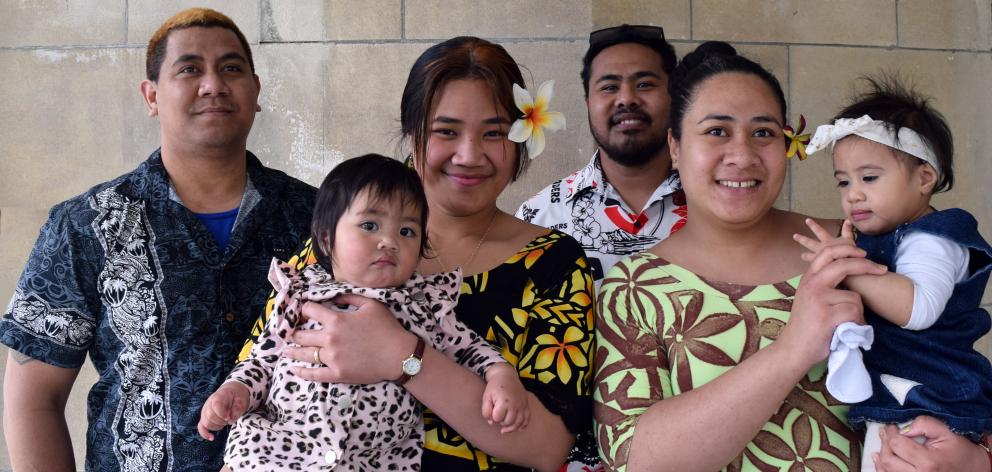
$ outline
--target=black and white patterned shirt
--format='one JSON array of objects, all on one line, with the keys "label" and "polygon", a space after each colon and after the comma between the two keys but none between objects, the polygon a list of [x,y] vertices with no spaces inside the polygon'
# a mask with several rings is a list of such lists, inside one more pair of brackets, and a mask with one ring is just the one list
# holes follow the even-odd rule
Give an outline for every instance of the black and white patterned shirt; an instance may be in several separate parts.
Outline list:
[{"label": "black and white patterned shirt", "polygon": [[598,150],[587,166],[553,183],[523,203],[516,213],[517,217],[534,224],[567,233],[579,242],[585,251],[592,270],[597,291],[606,272],[623,257],[643,252],[682,227],[686,220],[685,199],[677,172],[673,173],[659,185],[639,214],[631,211],[615,188],[607,182],[600,165]]},{"label": "black and white patterned shirt", "polygon": [[272,256],[287,258],[308,234],[315,189],[283,173],[263,167],[255,156],[247,154],[248,185],[227,250],[221,250],[205,226],[174,197],[158,150],[135,170],[54,207],[43,227],[0,324],[0,342],[18,352],[58,367],[79,368],[89,355],[100,377],[88,394],[87,471],[217,471],[221,466],[226,432],[213,442],[201,440],[196,429],[201,405],[225,378],[254,322],[263,309],[270,289],[265,275]]}]

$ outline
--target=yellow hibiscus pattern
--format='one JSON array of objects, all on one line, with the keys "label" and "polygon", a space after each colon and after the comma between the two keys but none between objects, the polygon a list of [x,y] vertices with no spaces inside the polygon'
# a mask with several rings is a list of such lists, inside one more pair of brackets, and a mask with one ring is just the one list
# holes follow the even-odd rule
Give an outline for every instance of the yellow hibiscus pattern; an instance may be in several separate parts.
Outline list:
[{"label": "yellow hibiscus pattern", "polygon": [[[456,310],[458,319],[479,333],[498,348],[509,362],[516,367],[525,387],[536,395],[548,410],[560,416],[568,428],[579,435],[571,462],[592,465],[598,461],[591,433],[591,358],[594,347],[593,279],[580,246],[570,237],[556,231],[549,231],[533,240],[502,264],[489,271],[465,278]],[[428,410],[425,414],[426,428],[424,470],[522,470],[493,458],[469,444]]]},{"label": "yellow hibiscus pattern", "polygon": [[[624,471],[638,417],[654,403],[704,385],[775,340],[789,317],[799,277],[775,284],[747,286],[705,280],[683,268],[647,253],[623,260],[608,273],[600,290],[594,394],[595,426],[601,454],[609,470]],[[812,369],[789,394],[782,405],[725,471],[860,471],[860,438],[846,423],[847,408],[827,394],[825,384],[826,366],[823,362]]]}]

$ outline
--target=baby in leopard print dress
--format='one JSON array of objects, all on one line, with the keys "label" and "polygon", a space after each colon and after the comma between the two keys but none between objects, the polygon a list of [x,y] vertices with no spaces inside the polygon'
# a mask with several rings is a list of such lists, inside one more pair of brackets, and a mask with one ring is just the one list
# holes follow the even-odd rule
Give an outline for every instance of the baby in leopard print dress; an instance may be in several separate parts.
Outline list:
[{"label": "baby in leopard print dress", "polygon": [[396,160],[377,155],[366,155],[343,162],[327,175],[318,193],[313,222],[314,250],[318,262],[298,271],[274,259],[268,276],[276,292],[272,314],[246,360],[238,364],[223,385],[204,403],[198,428],[205,439],[214,440],[211,432],[233,423],[225,453],[225,465],[233,471],[262,470],[419,471],[424,429],[421,404],[396,381],[364,385],[314,382],[292,375],[292,367],[312,367],[319,362],[319,350],[312,364],[281,356],[295,329],[313,329],[319,324],[300,315],[304,302],[331,303],[335,296],[354,293],[386,304],[406,330],[487,380],[483,402],[490,421],[501,424],[506,432],[527,426],[527,395],[515,371],[491,345],[453,317],[461,282],[460,271],[424,277],[413,273],[426,247],[427,202],[418,175]]}]

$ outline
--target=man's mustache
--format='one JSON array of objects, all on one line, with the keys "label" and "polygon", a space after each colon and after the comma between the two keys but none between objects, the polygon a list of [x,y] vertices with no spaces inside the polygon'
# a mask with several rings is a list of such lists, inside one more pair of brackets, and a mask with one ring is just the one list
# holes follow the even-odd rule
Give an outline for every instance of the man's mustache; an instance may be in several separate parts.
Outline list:
[{"label": "man's mustache", "polygon": [[624,120],[638,120],[643,122],[648,125],[652,124],[652,119],[646,114],[634,111],[623,111],[615,113],[611,116],[607,124],[612,127]]}]

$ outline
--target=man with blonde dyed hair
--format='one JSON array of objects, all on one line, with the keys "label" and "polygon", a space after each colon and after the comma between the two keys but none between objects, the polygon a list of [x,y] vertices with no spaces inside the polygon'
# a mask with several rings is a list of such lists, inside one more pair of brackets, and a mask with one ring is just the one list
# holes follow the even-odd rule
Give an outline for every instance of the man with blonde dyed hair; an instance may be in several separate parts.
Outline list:
[{"label": "man with blonde dyed hair", "polygon": [[67,397],[88,353],[100,377],[88,395],[87,471],[139,471],[220,470],[226,433],[211,443],[199,439],[196,427],[202,402],[224,380],[270,291],[264,274],[272,256],[286,257],[307,236],[315,189],[263,165],[245,146],[258,106],[259,85],[247,40],[230,19],[214,10],[189,9],[167,20],[148,43],[147,78],[139,86],[150,116],[159,118],[162,146],[135,170],[53,207],[0,322],[0,342],[10,348],[4,382],[4,429],[14,470],[70,471],[76,468],[64,413]]}]

